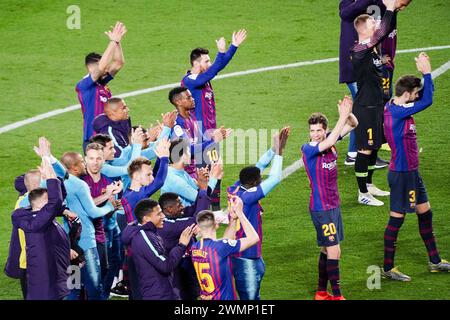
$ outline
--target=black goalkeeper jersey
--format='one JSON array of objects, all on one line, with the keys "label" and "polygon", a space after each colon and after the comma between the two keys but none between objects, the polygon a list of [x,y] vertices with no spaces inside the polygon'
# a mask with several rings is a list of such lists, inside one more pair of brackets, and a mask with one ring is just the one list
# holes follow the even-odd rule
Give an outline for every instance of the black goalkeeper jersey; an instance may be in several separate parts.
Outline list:
[{"label": "black goalkeeper jersey", "polygon": [[386,12],[382,19],[380,27],[374,34],[373,37],[366,41],[357,43],[351,50],[351,56],[353,68],[356,79],[358,91],[354,103],[355,106],[383,106],[382,71],[382,60],[376,48],[379,43],[390,33],[392,25],[390,24],[394,14],[391,10]]}]

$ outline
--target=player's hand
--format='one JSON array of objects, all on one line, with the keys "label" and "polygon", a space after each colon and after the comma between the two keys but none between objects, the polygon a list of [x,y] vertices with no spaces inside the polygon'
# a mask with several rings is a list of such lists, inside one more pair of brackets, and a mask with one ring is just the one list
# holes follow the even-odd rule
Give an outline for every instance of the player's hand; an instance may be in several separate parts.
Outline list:
[{"label": "player's hand", "polygon": [[118,181],[113,182],[114,187],[112,191],[112,193],[113,195],[118,194],[123,190],[123,182],[120,180]]},{"label": "player's hand", "polygon": [[153,142],[157,140],[162,131],[162,126],[159,124],[155,126],[151,125],[149,129],[147,129],[147,138],[149,142]]},{"label": "player's hand", "polygon": [[189,243],[193,234],[193,231],[195,224],[191,224],[193,225],[187,227],[181,234],[179,239],[179,243],[185,246],[187,246]]},{"label": "player's hand", "polygon": [[223,167],[223,163],[222,158],[221,159],[220,157],[218,161],[211,164],[211,168],[209,176],[218,180],[220,180],[223,178],[224,172]]},{"label": "player's hand", "polygon": [[344,118],[348,118],[352,111],[353,102],[351,98],[348,96],[344,96],[344,98],[343,99],[338,101],[338,109],[340,117]]},{"label": "player's hand", "polygon": [[52,179],[56,179],[57,177],[51,164],[49,158],[45,157],[43,157],[40,166],[38,166],[39,172],[40,170],[41,178],[44,180]]},{"label": "player's hand", "polygon": [[144,133],[141,127],[139,127],[135,129],[132,129],[130,142],[132,143],[130,144],[139,144],[143,145],[146,138]]},{"label": "player's hand", "polygon": [[382,65],[383,64],[387,64],[392,60],[390,56],[386,54],[387,55],[383,55],[381,58]]},{"label": "player's hand", "polygon": [[279,135],[279,150],[278,154],[281,156],[285,148],[288,138],[290,134],[291,129],[289,126],[285,126],[287,127],[282,128]]},{"label": "player's hand", "polygon": [[224,37],[219,38],[221,39],[215,40],[216,42],[217,47],[219,52],[224,53],[226,52],[226,41]]},{"label": "player's hand", "polygon": [[159,141],[158,144],[155,149],[155,152],[158,158],[167,157],[169,157],[170,153],[170,147],[171,143],[167,137],[165,137]]},{"label": "player's hand", "polygon": [[65,211],[64,209],[63,216],[65,217],[70,221],[72,221],[76,219],[77,218],[77,214],[66,209]]},{"label": "player's hand", "polygon": [[387,10],[392,11],[394,11],[396,8],[396,1],[398,0],[383,0],[383,4],[385,5]]},{"label": "player's hand", "polygon": [[421,52],[418,57],[415,58],[415,59],[417,70],[423,74],[427,74],[431,73],[431,65],[429,56],[424,52]]},{"label": "player's hand", "polygon": [[79,256],[77,252],[75,250],[71,249],[70,250],[70,260],[74,260],[75,259]]},{"label": "player's hand", "polygon": [[196,183],[200,190],[207,190],[208,186],[209,178],[209,172],[207,167],[202,167],[204,168],[197,168],[197,178]]},{"label": "player's hand", "polygon": [[192,231],[193,231],[193,233],[196,237],[200,232],[200,227],[197,225],[195,225]]},{"label": "player's hand", "polygon": [[244,42],[247,36],[247,31],[244,29],[242,29],[236,32],[233,32],[232,37],[232,44],[237,47]]},{"label": "player's hand", "polygon": [[232,133],[232,129],[230,128],[224,128],[224,126],[221,126],[221,127],[215,130],[214,129],[213,136],[214,137],[212,137],[215,143],[218,143],[230,136]]},{"label": "player's hand", "polygon": [[243,203],[241,198],[237,196],[232,196],[230,199],[230,214],[233,218],[233,215],[239,218],[239,216],[243,214]]},{"label": "player's hand", "polygon": [[105,33],[111,41],[120,42],[127,31],[127,30],[124,24],[120,22],[116,22],[116,24],[112,29],[111,31],[106,31]]},{"label": "player's hand", "polygon": [[176,120],[178,113],[175,109],[174,111],[163,114],[162,113],[162,117],[163,125],[170,128],[173,128],[176,122]]}]

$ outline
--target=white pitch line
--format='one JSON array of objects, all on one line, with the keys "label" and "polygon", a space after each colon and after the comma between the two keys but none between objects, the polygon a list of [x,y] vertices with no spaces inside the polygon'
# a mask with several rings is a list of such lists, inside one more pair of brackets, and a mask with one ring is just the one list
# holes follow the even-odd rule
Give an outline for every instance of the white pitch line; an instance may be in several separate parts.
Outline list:
[{"label": "white pitch line", "polygon": [[[265,67],[236,72],[220,75],[215,77],[216,80],[232,77],[245,75],[269,71],[313,65],[339,61],[339,58],[327,58],[329,59],[324,59],[300,62],[282,65]],[[80,104],[76,104],[67,107],[54,110],[26,119],[1,127],[0,128],[0,134],[5,133],[26,125],[64,113],[76,110],[80,108]],[[143,89],[133,91],[117,95],[123,98],[136,96],[148,93],[172,88],[178,86],[179,82],[169,84]],[[450,45],[443,46],[439,46],[398,50],[397,53],[407,53],[438,50],[450,49]]]},{"label": "white pitch line", "polygon": [[[303,167],[304,167],[304,164],[302,159],[300,159],[294,162],[283,170],[281,180],[283,180],[289,176]],[[449,60],[438,68],[431,72],[432,78],[434,79],[438,77],[443,74],[450,69],[450,60]],[[344,138],[348,137],[348,135],[344,137]],[[423,51],[425,50],[421,50],[419,51]]]}]

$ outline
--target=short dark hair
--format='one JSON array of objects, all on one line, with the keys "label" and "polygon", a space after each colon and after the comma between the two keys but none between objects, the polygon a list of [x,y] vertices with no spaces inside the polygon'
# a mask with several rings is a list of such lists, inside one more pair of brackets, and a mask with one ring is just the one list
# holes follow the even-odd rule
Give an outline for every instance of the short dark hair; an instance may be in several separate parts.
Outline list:
[{"label": "short dark hair", "polygon": [[123,99],[119,97],[112,97],[108,99],[105,104],[105,108],[111,106],[109,105],[114,105],[123,101]]},{"label": "short dark hair", "polygon": [[212,227],[214,225],[215,221],[214,213],[212,211],[208,210],[201,210],[197,215],[196,220],[197,224],[200,224],[206,222],[210,222]]},{"label": "short dark hair", "polygon": [[240,183],[243,185],[250,185],[255,183],[261,176],[261,172],[259,168],[255,166],[250,166],[243,168],[240,172],[239,177]]},{"label": "short dark hair", "polygon": [[38,188],[29,192],[28,197],[30,204],[32,205],[34,202],[48,192],[46,188]]},{"label": "short dark hair", "polygon": [[175,106],[176,106],[175,101],[176,100],[180,97],[180,94],[188,90],[188,88],[180,86],[172,89],[169,93],[168,98],[171,104],[172,104]]},{"label": "short dark hair", "polygon": [[168,192],[161,195],[158,201],[163,211],[167,206],[168,206],[172,205],[176,203],[179,196],[178,194],[172,192]]},{"label": "short dark hair", "polygon": [[190,142],[186,139],[179,138],[171,142],[171,144],[169,150],[170,154],[169,157],[170,163],[174,163],[178,162],[185,153],[189,150],[190,150]]},{"label": "short dark hair", "polygon": [[358,26],[363,23],[366,23],[369,18],[371,18],[372,17],[368,14],[362,14],[358,16],[357,16],[354,21],[354,27],[357,31]]},{"label": "short dark hair", "polygon": [[106,144],[111,141],[112,141],[112,139],[109,135],[105,134],[96,134],[89,139],[89,143],[97,143],[103,146],[104,147],[106,147]]},{"label": "short dark hair", "polygon": [[193,65],[193,62],[199,58],[202,56],[200,55],[209,54],[209,50],[204,48],[196,48],[191,51],[190,58],[191,65]]},{"label": "short dark hair", "polygon": [[90,52],[92,53],[87,54],[85,58],[85,65],[98,62],[102,57],[103,56],[95,52]]},{"label": "short dark hair", "polygon": [[104,147],[102,144],[96,142],[92,142],[87,145],[85,150],[85,154],[90,150],[103,151]]},{"label": "short dark hair", "polygon": [[325,129],[325,131],[328,127],[328,120],[325,115],[324,115],[321,113],[313,113],[308,120],[308,123],[309,125],[322,124],[323,129]]},{"label": "short dark hair", "polygon": [[135,215],[138,222],[140,223],[142,222],[144,217],[152,212],[155,207],[159,205],[157,201],[150,199],[141,199],[137,204],[134,210],[134,215]]},{"label": "short dark hair", "polygon": [[413,75],[405,75],[398,79],[395,85],[395,96],[399,97],[403,95],[406,91],[410,93],[416,88],[420,88],[421,86],[421,79]]},{"label": "short dark hair", "polygon": [[143,165],[151,165],[151,161],[148,159],[144,157],[139,157],[137,158],[131,162],[127,169],[129,177],[132,178],[133,174],[141,169]]}]

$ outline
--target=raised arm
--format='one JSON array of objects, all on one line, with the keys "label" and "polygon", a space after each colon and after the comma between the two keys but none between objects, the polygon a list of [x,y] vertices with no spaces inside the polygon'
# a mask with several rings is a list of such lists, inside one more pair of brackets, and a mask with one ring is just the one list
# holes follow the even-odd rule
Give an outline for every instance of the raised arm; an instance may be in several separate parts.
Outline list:
[{"label": "raised arm", "polygon": [[242,201],[239,197],[235,196],[230,199],[230,207],[233,213],[235,213],[240,222],[241,226],[245,233],[245,237],[240,239],[240,252],[241,252],[257,244],[260,240],[258,234],[245,215],[243,211],[243,205]]},{"label": "raised arm", "polygon": [[226,43],[223,37],[216,41],[217,46],[219,51],[215,60],[208,70],[203,73],[196,75],[197,76],[186,77],[183,84],[187,87],[198,87],[202,86],[207,82],[211,80],[229,63],[237,49],[240,44],[246,39],[247,33],[246,29],[242,29],[237,32],[233,32],[232,39],[232,43],[226,53],[225,52]]},{"label": "raised arm", "polygon": [[36,213],[35,217],[28,219],[17,219],[13,215],[13,223],[26,232],[37,232],[50,225],[57,215],[61,213],[63,209],[63,198],[61,185],[61,181],[58,180],[48,159],[43,158],[39,169],[42,179],[46,180],[48,200],[47,204],[40,210]]},{"label": "raised arm", "polygon": [[112,61],[108,67],[108,68],[107,72],[113,77],[118,73],[125,63],[125,61],[122,48],[121,46],[121,42],[120,42],[127,31],[126,26],[119,22],[118,25],[118,32],[117,30],[118,35],[119,36],[114,39],[113,39],[115,46],[113,54]]},{"label": "raised arm", "polygon": [[336,125],[332,131],[324,141],[320,142],[317,149],[321,152],[330,148],[336,143],[340,136],[340,135],[344,128],[351,113],[352,109],[352,101],[350,97],[346,96],[345,95],[344,99],[339,101],[338,109],[339,111],[339,119]]},{"label": "raised arm", "polygon": [[271,170],[268,178],[264,180],[261,184],[261,188],[265,197],[275,186],[281,182],[282,174],[282,159],[283,161],[282,155],[286,145],[290,132],[290,127],[283,127],[278,134],[274,135],[273,140],[273,150],[275,154],[273,160]]},{"label": "raised arm", "polygon": [[406,118],[423,110],[431,106],[433,102],[434,86],[431,73],[431,66],[429,58],[425,53],[421,53],[416,59],[416,64],[418,71],[423,74],[424,85],[422,91],[421,99],[417,101],[406,106],[401,106],[397,108],[391,108],[391,112],[394,117],[401,118]]},{"label": "raised arm", "polygon": [[379,28],[375,31],[374,35],[370,38],[368,42],[359,43],[354,46],[353,50],[355,52],[361,52],[374,47],[380,43],[391,31],[392,27],[392,23],[391,22],[394,16],[395,4],[396,0],[383,0],[386,6],[386,11],[381,21]]}]

